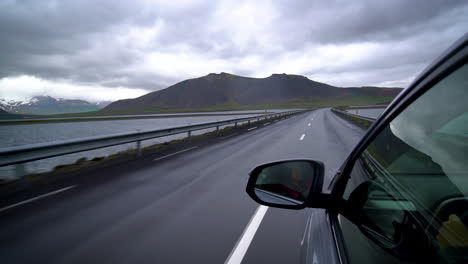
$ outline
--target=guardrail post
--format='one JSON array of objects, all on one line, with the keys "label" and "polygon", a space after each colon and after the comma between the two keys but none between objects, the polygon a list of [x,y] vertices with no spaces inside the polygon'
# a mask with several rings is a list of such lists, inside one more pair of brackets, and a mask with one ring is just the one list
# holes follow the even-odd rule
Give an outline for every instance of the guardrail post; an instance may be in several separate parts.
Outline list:
[{"label": "guardrail post", "polygon": [[27,174],[27,171],[24,163],[19,163],[14,166],[14,179],[18,179]]},{"label": "guardrail post", "polygon": [[141,156],[142,155],[141,142],[139,139],[136,144],[136,152],[137,156]]},{"label": "guardrail post", "polygon": [[188,138],[192,137],[191,136],[191,132],[193,131],[188,131]]},{"label": "guardrail post", "polygon": [[248,125],[250,125],[250,120],[248,120]]},{"label": "guardrail post", "polygon": [[237,127],[238,123],[239,122],[235,122],[234,128],[235,127]]},{"label": "guardrail post", "polygon": [[218,134],[219,130],[219,126],[216,126],[216,131]]}]

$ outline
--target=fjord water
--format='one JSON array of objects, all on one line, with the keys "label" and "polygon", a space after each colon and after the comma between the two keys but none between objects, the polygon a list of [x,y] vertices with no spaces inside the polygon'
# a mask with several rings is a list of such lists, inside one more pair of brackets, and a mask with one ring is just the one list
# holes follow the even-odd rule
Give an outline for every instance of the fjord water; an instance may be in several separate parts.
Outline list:
[{"label": "fjord water", "polygon": [[[51,123],[35,124],[13,125],[0,125],[0,148],[71,139],[82,138],[93,136],[108,135],[126,132],[152,130],[211,122],[256,116],[255,114],[249,115],[242,114],[238,111],[239,115],[197,116],[191,116],[172,118],[133,119],[119,120],[94,121],[76,122]],[[135,148],[135,143],[131,143],[121,145],[73,154],[26,163],[25,168],[28,173],[37,173],[49,171],[58,165],[72,163],[81,158],[91,159],[95,157],[101,157],[122,151],[128,150],[130,148]],[[142,143],[143,147],[186,137],[186,133],[144,141]],[[0,179],[8,179],[14,177],[14,166],[0,167]],[[193,132],[193,135],[203,134],[214,129],[207,129]],[[264,111],[245,111],[250,113],[257,112],[264,115]]]}]

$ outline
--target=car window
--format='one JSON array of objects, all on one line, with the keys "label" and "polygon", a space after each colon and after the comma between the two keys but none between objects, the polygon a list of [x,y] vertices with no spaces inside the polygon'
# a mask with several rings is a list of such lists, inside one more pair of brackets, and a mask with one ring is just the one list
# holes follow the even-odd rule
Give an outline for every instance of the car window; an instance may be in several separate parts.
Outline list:
[{"label": "car window", "polygon": [[[448,263],[468,262],[468,256],[468,66],[464,65],[440,81],[411,104],[385,127],[360,155],[353,168],[343,197],[348,200],[356,213],[357,227],[343,219],[342,228],[351,262],[362,263],[413,261],[419,262],[424,259],[431,262]],[[384,254],[368,254],[365,258],[362,254],[370,251],[383,250]]]}]

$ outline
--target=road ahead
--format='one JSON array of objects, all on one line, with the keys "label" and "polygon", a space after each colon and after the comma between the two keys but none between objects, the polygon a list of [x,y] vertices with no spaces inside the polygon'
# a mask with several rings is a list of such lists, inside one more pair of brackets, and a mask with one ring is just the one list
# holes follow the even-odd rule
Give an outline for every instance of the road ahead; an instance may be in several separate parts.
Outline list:
[{"label": "road ahead", "polygon": [[[0,212],[0,254],[2,263],[224,263],[237,244],[258,206],[246,195],[245,190],[249,170],[256,165],[275,160],[297,158],[317,159],[323,161],[326,167],[325,187],[354,146],[363,135],[363,131],[337,117],[326,108],[253,129],[246,133],[228,138],[217,144],[191,149],[173,156],[146,158],[129,166],[122,164],[102,173],[116,175],[112,180],[100,181],[98,174],[95,181],[78,185],[59,193]],[[305,211],[293,211],[268,208],[246,253],[242,263],[294,263],[299,261],[299,251],[306,221]]]}]

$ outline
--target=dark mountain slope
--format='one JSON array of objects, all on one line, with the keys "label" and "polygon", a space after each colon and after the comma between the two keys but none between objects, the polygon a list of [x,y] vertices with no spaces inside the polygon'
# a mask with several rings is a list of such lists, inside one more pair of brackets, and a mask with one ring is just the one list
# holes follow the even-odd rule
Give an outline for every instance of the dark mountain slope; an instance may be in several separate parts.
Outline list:
[{"label": "dark mountain slope", "polygon": [[16,119],[20,119],[24,117],[22,115],[12,114],[3,110],[0,109],[0,120],[5,120]]},{"label": "dark mountain slope", "polygon": [[147,94],[138,98],[117,101],[104,108],[101,112],[124,111],[129,111],[133,112],[166,109],[192,109],[228,105],[255,105],[281,103],[298,101],[336,98],[367,97],[395,97],[401,89],[397,88],[378,88],[374,87],[354,88],[340,88],[313,81],[303,76],[282,74],[274,74],[266,78],[250,78],[224,73],[219,74],[211,74],[198,78],[186,80],[162,90]]}]

